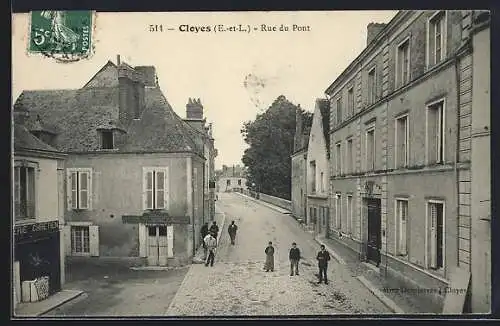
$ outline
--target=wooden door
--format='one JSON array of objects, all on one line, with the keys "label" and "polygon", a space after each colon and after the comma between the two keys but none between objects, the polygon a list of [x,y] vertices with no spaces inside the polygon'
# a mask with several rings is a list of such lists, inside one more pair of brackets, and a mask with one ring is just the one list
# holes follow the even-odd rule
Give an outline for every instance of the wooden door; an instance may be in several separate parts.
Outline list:
[{"label": "wooden door", "polygon": [[372,198],[367,200],[368,216],[368,230],[367,253],[367,259],[378,266],[380,263],[381,234],[381,210],[380,199],[374,199]]},{"label": "wooden door", "polygon": [[148,265],[157,266],[159,263],[159,249],[157,235],[158,227],[156,226],[147,226],[148,230],[148,253],[147,257],[148,261]]},{"label": "wooden door", "polygon": [[167,264],[167,233],[167,226],[163,225],[164,226],[158,226],[158,262],[159,266],[166,266]]}]

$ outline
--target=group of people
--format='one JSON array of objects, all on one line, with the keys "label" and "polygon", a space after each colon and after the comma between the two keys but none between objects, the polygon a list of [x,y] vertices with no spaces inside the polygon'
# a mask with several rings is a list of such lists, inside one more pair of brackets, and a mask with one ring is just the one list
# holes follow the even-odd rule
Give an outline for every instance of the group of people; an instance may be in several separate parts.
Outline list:
[{"label": "group of people", "polygon": [[[204,256],[205,266],[209,266],[213,267],[214,263],[216,250],[217,246],[217,239],[219,232],[219,227],[214,220],[212,224],[209,228],[207,221],[202,227],[201,230],[201,235],[204,251]],[[232,221],[228,228],[228,232],[231,240],[231,244],[234,245],[235,243],[236,233],[238,228],[235,223],[235,221]]]},{"label": "group of people", "polygon": [[[318,284],[324,283],[328,285],[327,270],[328,266],[328,262],[331,259],[329,254],[324,245],[321,245],[320,250],[317,254],[316,258],[318,262],[319,273],[318,275],[319,279]],[[302,258],[300,250],[295,241],[289,251],[290,271],[290,276],[298,276],[299,272],[298,268],[300,259]],[[270,241],[265,249],[266,258],[264,266],[264,270],[267,272],[271,271],[272,273],[274,270],[274,254],[275,250],[271,241]]]},{"label": "group of people", "polygon": [[[203,242],[205,266],[212,266],[213,268],[217,244],[217,239],[219,232],[219,227],[214,220],[212,224],[209,228],[208,222],[203,225],[201,229],[201,235]],[[320,250],[317,254],[316,257],[318,263],[319,273],[318,275],[319,279],[318,284],[324,283],[328,284],[327,272],[328,264],[331,258],[324,245],[321,245]],[[290,271],[290,276],[299,276],[299,262],[302,258],[300,250],[294,241],[289,251]],[[274,272],[274,256],[275,250],[271,241],[270,241],[265,249],[266,258],[264,266],[264,270],[267,272]],[[235,246],[236,235],[238,228],[233,220],[227,229],[231,240],[231,244]]]}]

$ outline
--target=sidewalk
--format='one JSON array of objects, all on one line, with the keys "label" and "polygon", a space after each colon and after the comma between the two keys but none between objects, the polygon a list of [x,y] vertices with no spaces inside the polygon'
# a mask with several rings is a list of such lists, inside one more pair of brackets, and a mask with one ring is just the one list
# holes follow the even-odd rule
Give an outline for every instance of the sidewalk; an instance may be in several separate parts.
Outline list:
[{"label": "sidewalk", "polygon": [[14,315],[14,317],[35,317],[40,316],[62,305],[63,304],[76,298],[84,293],[83,291],[75,290],[62,290],[58,292],[41,301],[29,303],[19,303],[16,308]]},{"label": "sidewalk", "polygon": [[383,265],[378,268],[375,266],[360,260],[357,253],[336,241],[331,239],[317,237],[315,239],[318,243],[323,244],[336,260],[345,265],[351,270],[352,275],[356,278],[376,296],[389,308],[395,313],[404,314],[441,313],[440,308],[428,303],[417,300],[417,296],[405,295],[401,293],[384,291],[384,288],[395,288],[394,280],[384,276]]}]

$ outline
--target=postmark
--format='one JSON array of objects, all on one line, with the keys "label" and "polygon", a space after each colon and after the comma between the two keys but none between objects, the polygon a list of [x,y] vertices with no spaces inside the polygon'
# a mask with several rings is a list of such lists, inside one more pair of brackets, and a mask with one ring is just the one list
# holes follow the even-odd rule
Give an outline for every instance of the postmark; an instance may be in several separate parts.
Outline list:
[{"label": "postmark", "polygon": [[30,35],[28,49],[28,53],[38,53],[55,59],[59,61],[66,62],[77,61],[90,55],[92,51],[92,42],[93,22],[92,11],[67,11],[46,10],[31,12],[31,20]]}]

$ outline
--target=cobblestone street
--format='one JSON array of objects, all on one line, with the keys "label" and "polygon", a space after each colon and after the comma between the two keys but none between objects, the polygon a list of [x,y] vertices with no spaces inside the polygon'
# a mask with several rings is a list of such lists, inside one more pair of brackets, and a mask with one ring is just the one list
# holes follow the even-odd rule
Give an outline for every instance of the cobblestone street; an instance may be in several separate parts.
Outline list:
[{"label": "cobblestone street", "polygon": [[[332,259],[328,268],[329,284],[317,284],[315,255],[319,247],[310,234],[301,229],[292,217],[269,208],[235,193],[219,194],[218,209],[227,215],[214,267],[206,267],[202,264],[192,265],[166,313],[170,316],[277,315],[322,315],[345,314],[376,314],[391,313],[389,309],[381,302],[353,276],[348,268]],[[290,276],[288,252],[292,242],[296,242],[304,258],[299,267],[300,276]],[[263,270],[264,258],[264,250],[268,241],[272,241],[275,248],[275,271],[267,273]],[[232,219],[238,226],[238,233],[234,247],[230,244],[227,228]]]}]

